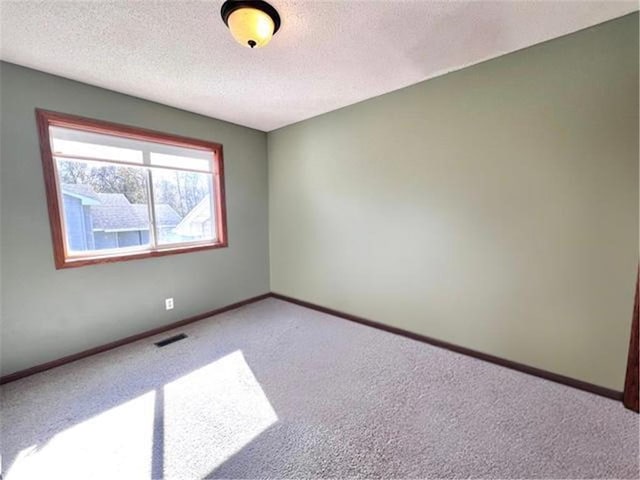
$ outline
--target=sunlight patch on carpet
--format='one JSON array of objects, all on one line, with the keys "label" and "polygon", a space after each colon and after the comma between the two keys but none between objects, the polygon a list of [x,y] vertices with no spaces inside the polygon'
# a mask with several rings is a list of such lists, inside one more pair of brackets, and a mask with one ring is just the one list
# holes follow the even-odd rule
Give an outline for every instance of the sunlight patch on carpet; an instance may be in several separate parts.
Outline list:
[{"label": "sunlight patch on carpet", "polygon": [[151,473],[151,440],[153,435],[154,395],[152,391],[103,412],[89,419],[55,434],[48,442],[42,445],[35,445],[21,451],[6,473],[6,480],[20,480],[53,478],[60,475],[64,478],[117,478],[125,470],[129,478],[149,478]]},{"label": "sunlight patch on carpet", "polygon": [[185,478],[202,478],[240,450],[279,419],[240,350],[236,351],[211,364],[201,368],[166,385],[164,389],[164,471],[166,476],[179,475]]},{"label": "sunlight patch on carpet", "polygon": [[[205,366],[70,427],[66,424],[45,443],[32,445],[21,450],[5,475],[5,480],[28,480],[50,478],[81,479],[168,478],[201,478],[214,470],[279,419],[240,350],[236,351]],[[71,408],[68,415],[75,415]]]}]

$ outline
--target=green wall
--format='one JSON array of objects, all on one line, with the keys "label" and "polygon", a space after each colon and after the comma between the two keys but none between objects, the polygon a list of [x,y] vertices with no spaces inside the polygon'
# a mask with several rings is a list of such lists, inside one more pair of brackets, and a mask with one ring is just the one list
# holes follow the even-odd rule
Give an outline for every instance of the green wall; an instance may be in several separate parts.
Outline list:
[{"label": "green wall", "polygon": [[271,290],[613,389],[622,390],[638,255],[638,17],[637,13],[272,132],[268,134]]},{"label": "green wall", "polygon": [[[6,63],[0,63],[0,188],[1,244],[0,248],[2,292],[1,319],[2,348],[1,365],[3,375],[118,339],[267,292],[269,284],[266,133],[253,130]],[[229,248],[63,270],[55,270],[34,112],[36,107],[220,142],[224,145]],[[164,311],[164,297],[175,297],[175,310]]]},{"label": "green wall", "polygon": [[[0,62],[0,193],[1,371],[4,375],[259,294],[270,290],[621,391],[622,387],[638,256],[638,13],[631,15],[266,134],[261,132],[9,64]],[[224,143],[230,248],[64,270],[54,269],[34,110],[39,107]],[[166,313],[162,300],[174,296],[177,308]]]}]

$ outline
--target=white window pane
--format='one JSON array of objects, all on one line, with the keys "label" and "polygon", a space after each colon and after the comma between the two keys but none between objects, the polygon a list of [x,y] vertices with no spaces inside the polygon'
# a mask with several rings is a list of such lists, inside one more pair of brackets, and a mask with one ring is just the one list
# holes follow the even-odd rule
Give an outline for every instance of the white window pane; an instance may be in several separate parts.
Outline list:
[{"label": "white window pane", "polygon": [[212,175],[208,173],[204,173],[158,169],[153,169],[152,174],[156,223],[157,241],[159,245],[189,243],[215,239],[217,235],[215,213],[213,208]]},{"label": "white window pane", "polygon": [[60,155],[98,159],[143,164],[143,152],[136,148],[129,140],[113,136],[88,132],[60,127],[50,127],[53,155]]},{"label": "white window pane", "polygon": [[[63,127],[50,126],[50,134],[54,156],[66,156],[142,164],[147,163],[156,166],[212,172],[214,156],[213,151],[180,146],[86,131]],[[145,162],[144,152],[148,153],[149,161]]]},{"label": "white window pane", "polygon": [[182,149],[191,156],[151,152],[150,157],[151,165],[156,166],[178,168],[208,172],[212,171],[212,166],[213,156],[212,152],[202,152],[195,150]]},{"label": "white window pane", "polygon": [[142,168],[98,162],[87,162],[57,158],[56,162],[63,213],[68,253],[77,254],[108,250],[125,251],[148,248],[150,239],[149,235],[150,227],[146,171]]}]

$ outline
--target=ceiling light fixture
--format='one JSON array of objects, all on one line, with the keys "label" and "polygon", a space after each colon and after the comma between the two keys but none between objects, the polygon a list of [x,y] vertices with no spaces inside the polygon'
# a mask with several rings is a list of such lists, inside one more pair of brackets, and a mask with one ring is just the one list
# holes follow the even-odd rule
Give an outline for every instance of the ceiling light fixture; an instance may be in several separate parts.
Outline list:
[{"label": "ceiling light fixture", "polygon": [[271,5],[264,1],[256,0],[227,0],[222,6],[221,11],[221,15],[224,22],[228,27],[235,40],[242,45],[252,48],[265,46],[280,27],[280,17],[277,11]]}]

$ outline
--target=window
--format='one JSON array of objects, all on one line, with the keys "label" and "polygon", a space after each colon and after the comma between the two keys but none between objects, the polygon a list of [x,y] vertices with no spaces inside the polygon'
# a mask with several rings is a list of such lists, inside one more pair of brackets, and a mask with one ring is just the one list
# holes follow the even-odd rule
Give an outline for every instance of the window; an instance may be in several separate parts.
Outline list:
[{"label": "window", "polygon": [[227,246],[224,194],[222,145],[215,143],[192,139],[36,109],[56,268],[61,268],[186,252]]}]

